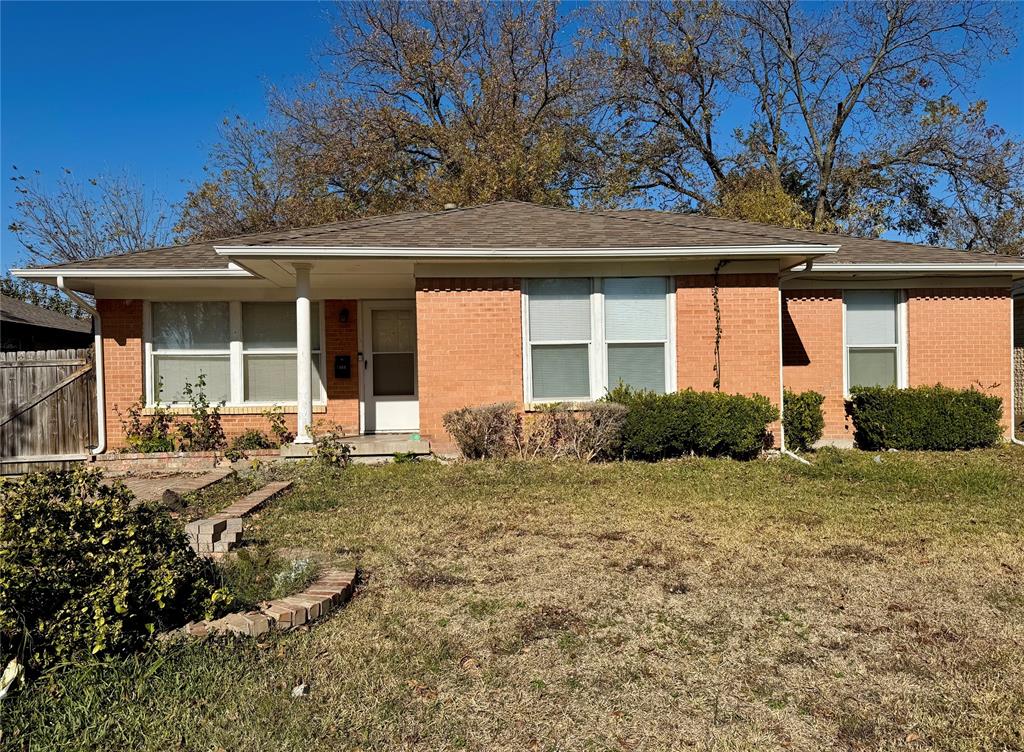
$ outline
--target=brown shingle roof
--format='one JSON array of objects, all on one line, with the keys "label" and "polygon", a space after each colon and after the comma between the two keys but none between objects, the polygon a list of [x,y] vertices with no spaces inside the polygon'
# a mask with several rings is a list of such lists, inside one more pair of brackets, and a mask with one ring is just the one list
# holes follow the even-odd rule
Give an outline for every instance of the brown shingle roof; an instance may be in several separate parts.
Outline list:
[{"label": "brown shingle roof", "polygon": [[816,265],[835,263],[1021,263],[1022,259],[883,240],[857,238],[698,215],[648,210],[592,211],[558,208],[511,201],[500,202],[441,212],[414,212],[333,223],[307,228],[273,231],[99,258],[50,267],[64,269],[226,269],[229,261],[216,253],[213,246],[275,246],[419,249],[442,248],[517,249],[574,249],[724,247],[784,245],[841,245],[838,255],[820,258]]},{"label": "brown shingle roof", "polygon": [[829,264],[944,263],[999,263],[1022,264],[1024,258],[977,252],[969,252],[934,246],[879,239],[864,238],[781,227],[758,223],[674,212],[635,209],[608,212],[612,214],[643,218],[651,221],[671,223],[683,228],[694,229],[715,226],[735,232],[768,233],[784,242],[839,245],[840,249],[836,254],[819,258],[814,262],[816,267]]},{"label": "brown shingle roof", "polygon": [[54,311],[0,294],[0,321],[75,332],[88,332],[92,330],[91,318],[76,319]]}]

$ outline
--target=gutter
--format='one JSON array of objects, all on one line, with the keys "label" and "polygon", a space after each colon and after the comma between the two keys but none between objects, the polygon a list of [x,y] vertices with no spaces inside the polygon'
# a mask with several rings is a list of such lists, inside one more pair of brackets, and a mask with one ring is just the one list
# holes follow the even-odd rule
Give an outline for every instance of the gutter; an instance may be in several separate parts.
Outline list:
[{"label": "gutter", "polygon": [[96,385],[97,433],[97,445],[90,450],[93,457],[106,451],[105,389],[103,348],[102,329],[102,321],[98,310],[82,298],[78,293],[65,287],[64,277],[59,275],[57,279],[57,287],[70,299],[83,309],[89,312],[93,319],[95,373]]}]

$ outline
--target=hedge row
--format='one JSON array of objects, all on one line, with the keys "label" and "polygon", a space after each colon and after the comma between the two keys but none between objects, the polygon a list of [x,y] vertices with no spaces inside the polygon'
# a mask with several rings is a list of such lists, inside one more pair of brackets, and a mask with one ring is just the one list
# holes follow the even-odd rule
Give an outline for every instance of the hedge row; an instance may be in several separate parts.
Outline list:
[{"label": "hedge row", "polygon": [[852,392],[849,409],[854,423],[856,444],[863,449],[941,450],[970,449],[994,445],[1001,439],[1002,400],[998,397],[990,396],[973,389],[958,390],[937,385],[932,387],[900,388],[855,388]]},{"label": "hedge row", "polygon": [[693,454],[716,457],[725,456],[741,459],[756,457],[769,444],[768,425],[780,417],[777,408],[763,395],[748,396],[688,390],[667,394],[656,394],[620,386],[611,392],[606,399],[624,405],[628,408],[623,431],[623,453],[626,458],[650,461]]}]

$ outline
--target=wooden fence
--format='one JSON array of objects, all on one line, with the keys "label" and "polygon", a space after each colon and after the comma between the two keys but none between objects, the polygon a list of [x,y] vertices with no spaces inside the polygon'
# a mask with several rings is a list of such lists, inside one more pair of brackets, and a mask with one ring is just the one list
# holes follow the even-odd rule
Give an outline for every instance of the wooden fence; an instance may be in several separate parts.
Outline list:
[{"label": "wooden fence", "polygon": [[65,466],[74,461],[86,458],[97,437],[95,375],[91,349],[0,352],[0,473],[6,475]]}]

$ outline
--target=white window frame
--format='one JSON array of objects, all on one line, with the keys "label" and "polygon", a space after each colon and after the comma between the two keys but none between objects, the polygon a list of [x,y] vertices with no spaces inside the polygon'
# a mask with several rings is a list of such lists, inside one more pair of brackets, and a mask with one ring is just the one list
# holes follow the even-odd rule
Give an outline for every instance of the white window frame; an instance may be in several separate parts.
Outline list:
[{"label": "white window frame", "polygon": [[[155,407],[154,360],[155,355],[201,356],[206,355],[229,355],[229,367],[230,397],[224,407],[248,407],[297,406],[296,401],[244,401],[244,356],[248,354],[266,355],[281,354],[296,354],[296,348],[246,349],[242,336],[242,304],[247,302],[260,303],[272,302],[285,303],[294,301],[216,301],[146,300],[143,309],[144,349],[144,381],[146,407]],[[162,302],[185,303],[228,303],[230,340],[228,349],[187,349],[155,350],[153,344],[152,304]],[[325,318],[326,308],[324,300],[313,300],[319,306],[319,321],[313,323],[319,327],[320,350],[312,353],[319,356],[320,389],[313,394],[313,406],[322,407],[326,404],[326,375]],[[160,402],[160,406],[181,407],[188,404],[181,402]]]},{"label": "white window frame", "polygon": [[[676,336],[675,285],[673,276],[645,274],[608,276],[583,277],[576,275],[561,275],[557,277],[536,277],[535,279],[569,278],[574,279],[589,279],[591,286],[590,299],[591,335],[589,340],[542,341],[534,342],[530,341],[529,310],[529,295],[530,277],[522,280],[521,301],[524,401],[528,406],[572,402],[572,399],[557,399],[535,398],[533,394],[532,373],[532,349],[534,345],[588,345],[588,365],[590,385],[590,394],[581,401],[594,401],[604,396],[613,385],[609,385],[607,349],[609,344],[653,344],[664,343],[666,393],[676,391]],[[667,322],[665,340],[605,340],[605,307],[604,280],[608,278],[632,278],[636,277],[657,277],[665,280],[665,311]]]},{"label": "white window frame", "polygon": [[[849,358],[850,350],[896,350],[896,387],[901,389],[908,387],[907,324],[907,298],[905,289],[881,288],[858,288],[854,290],[843,290],[842,321],[843,369],[843,392],[846,399],[850,399]],[[865,290],[865,289],[881,291],[891,290],[895,293],[897,321],[896,343],[849,345],[847,341],[847,293]]]}]

